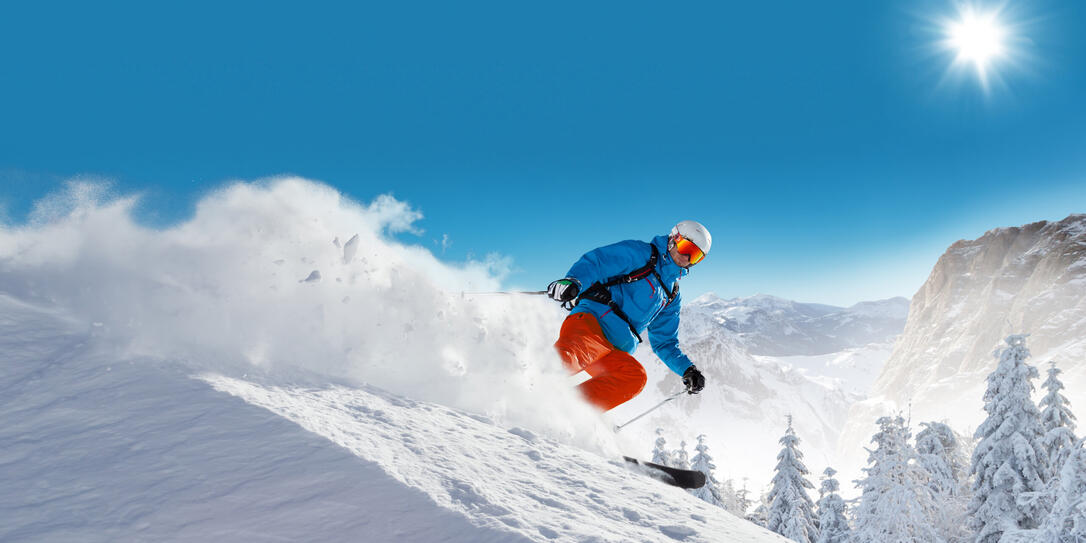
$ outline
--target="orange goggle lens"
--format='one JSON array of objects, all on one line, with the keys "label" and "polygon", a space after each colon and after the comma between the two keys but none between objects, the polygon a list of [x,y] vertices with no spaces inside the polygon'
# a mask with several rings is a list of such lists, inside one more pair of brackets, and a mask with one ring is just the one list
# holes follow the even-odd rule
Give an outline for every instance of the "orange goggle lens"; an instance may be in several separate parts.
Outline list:
[{"label": "orange goggle lens", "polygon": [[678,235],[675,242],[675,248],[678,253],[689,257],[691,265],[696,264],[704,258],[705,254],[696,244],[689,240]]}]

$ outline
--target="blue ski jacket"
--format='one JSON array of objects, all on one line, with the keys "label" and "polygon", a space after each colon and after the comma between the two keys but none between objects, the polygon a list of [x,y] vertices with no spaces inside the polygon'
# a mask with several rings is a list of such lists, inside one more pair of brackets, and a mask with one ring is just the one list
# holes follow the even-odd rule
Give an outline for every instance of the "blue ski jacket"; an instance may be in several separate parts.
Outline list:
[{"label": "blue ski jacket", "polygon": [[[681,375],[693,364],[678,346],[678,330],[681,293],[668,304],[668,293],[677,280],[689,271],[680,267],[672,260],[667,248],[668,236],[656,236],[651,242],[628,240],[595,249],[583,255],[569,270],[567,277],[576,280],[582,293],[596,283],[602,283],[612,278],[625,275],[646,265],[651,256],[651,244],[657,247],[659,254],[655,269],[665,284],[661,285],[653,273],[645,278],[631,283],[620,283],[609,288],[613,299],[640,334],[647,328],[649,341],[654,353],[675,373]],[[639,342],[625,321],[613,312],[609,306],[583,298],[570,313],[591,313],[597,318],[606,337],[616,348],[633,354]]]}]

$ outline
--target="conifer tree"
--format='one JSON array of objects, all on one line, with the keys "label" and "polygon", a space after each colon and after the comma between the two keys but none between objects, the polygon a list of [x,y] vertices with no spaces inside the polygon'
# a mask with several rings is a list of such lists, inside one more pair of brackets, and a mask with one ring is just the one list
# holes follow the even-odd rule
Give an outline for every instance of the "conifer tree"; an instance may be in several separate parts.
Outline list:
[{"label": "conifer tree", "polygon": [[1037,543],[1080,543],[1086,541],[1086,449],[1080,440],[1069,452],[1058,478],[1059,483],[1055,501],[1052,511],[1039,531]]},{"label": "conifer tree", "polygon": [[767,527],[768,521],[768,514],[770,505],[768,496],[768,492],[763,492],[760,496],[755,509],[747,516],[747,520],[761,527]]},{"label": "conifer tree", "polygon": [[663,436],[664,429],[657,427],[656,432],[657,438],[655,442],[655,447],[653,450],[652,462],[660,465],[669,466],[673,466],[673,460],[671,454],[668,450],[666,440]]},{"label": "conifer tree", "polygon": [[927,471],[929,487],[938,506],[935,511],[934,523],[942,536],[946,541],[965,541],[970,535],[967,525],[967,511],[971,496],[967,456],[956,433],[947,424],[936,422],[920,423],[923,428],[916,436],[916,449],[919,464]]},{"label": "conifer tree", "polygon": [[857,482],[863,493],[855,513],[855,526],[851,541],[857,543],[933,543],[945,541],[932,524],[937,506],[929,482],[929,475],[917,461],[915,450],[909,442],[910,435],[903,418],[896,416],[877,419],[879,430],[871,440],[877,445],[875,449],[869,449],[868,467],[864,468],[865,477]]},{"label": "conifer tree", "polygon": [[750,493],[747,487],[747,481],[744,477],[742,488],[736,491],[736,509],[742,513],[736,513],[741,517],[745,516],[749,519],[749,515],[748,513],[753,504],[752,500],[750,498]]},{"label": "conifer tree", "polygon": [[1041,386],[1047,391],[1039,403],[1041,410],[1041,420],[1045,430],[1044,443],[1047,450],[1047,457],[1050,479],[1057,478],[1067,457],[1072,451],[1077,438],[1074,433],[1076,419],[1070,410],[1070,404],[1060,391],[1065,387],[1058,376],[1062,372],[1056,367],[1055,362],[1050,362],[1050,367],[1047,373],[1047,378]]},{"label": "conifer tree", "polygon": [[819,492],[820,496],[817,505],[819,524],[819,535],[816,543],[846,543],[850,537],[850,530],[846,514],[846,504],[838,493],[840,488],[839,483],[834,476],[837,472],[831,468],[826,468],[823,475]]},{"label": "conifer tree", "polygon": [[715,478],[714,471],[716,467],[713,463],[712,458],[708,452],[709,447],[705,444],[706,436],[704,435],[697,436],[698,443],[695,448],[696,453],[693,458],[691,467],[689,469],[700,471],[706,475],[706,484],[698,489],[694,489],[690,492],[698,498],[711,504],[726,508],[720,488],[720,482]]},{"label": "conifer tree", "polygon": [[671,457],[673,462],[672,466],[681,469],[691,469],[690,464],[689,454],[686,449],[686,442],[684,440],[680,442],[680,448],[672,452],[672,456]]},{"label": "conifer tree", "polygon": [[742,518],[746,515],[746,509],[740,505],[737,492],[731,479],[725,479],[719,486],[719,498],[722,503],[723,508],[733,514]]},{"label": "conifer tree", "polygon": [[958,436],[947,424],[938,422],[923,422],[919,425],[924,428],[916,435],[916,449],[919,460],[932,477],[929,485],[937,494],[952,495],[967,494],[969,472],[968,459]]},{"label": "conifer tree", "polygon": [[800,441],[793,429],[791,416],[789,416],[786,433],[779,441],[783,448],[777,457],[776,472],[769,495],[769,504],[766,528],[794,541],[802,543],[810,543],[818,536],[813,521],[813,503],[805,489],[814,487],[805,477],[810,473],[802,461],[803,456],[798,447]]},{"label": "conifer tree", "polygon": [[1037,368],[1026,363],[1029,353],[1025,343],[1026,335],[1013,335],[1006,338],[1007,347],[998,354],[1000,360],[997,368],[987,377],[988,385],[984,398],[987,419],[977,428],[975,436],[979,441],[972,457],[973,497],[969,508],[977,543],[996,543],[1007,530],[1037,528],[1047,514],[1042,500],[1035,497],[1045,495],[1047,468],[1047,451],[1044,446],[1044,432],[1038,408],[1031,399],[1032,380],[1038,377]]}]

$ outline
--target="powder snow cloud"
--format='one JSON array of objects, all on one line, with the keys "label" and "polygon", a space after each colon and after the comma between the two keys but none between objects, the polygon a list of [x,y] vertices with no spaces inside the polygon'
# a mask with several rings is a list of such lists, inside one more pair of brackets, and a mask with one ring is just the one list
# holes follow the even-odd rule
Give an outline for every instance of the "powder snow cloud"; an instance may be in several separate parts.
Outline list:
[{"label": "powder snow cloud", "polygon": [[164,229],[147,228],[132,218],[138,196],[110,196],[101,183],[76,179],[62,192],[39,201],[28,224],[0,227],[0,292],[33,303],[55,307],[84,322],[116,349],[117,358],[171,361],[194,373],[207,372],[308,385],[369,383],[399,394],[487,414],[509,424],[523,424],[569,438],[590,435],[599,418],[577,400],[551,346],[562,318],[561,310],[541,298],[473,295],[469,293],[498,290],[509,261],[499,255],[453,264],[439,260],[425,247],[398,242],[391,233],[420,233],[421,212],[387,194],[363,205],[320,183],[293,177],[231,184],[201,198],[191,219]]}]

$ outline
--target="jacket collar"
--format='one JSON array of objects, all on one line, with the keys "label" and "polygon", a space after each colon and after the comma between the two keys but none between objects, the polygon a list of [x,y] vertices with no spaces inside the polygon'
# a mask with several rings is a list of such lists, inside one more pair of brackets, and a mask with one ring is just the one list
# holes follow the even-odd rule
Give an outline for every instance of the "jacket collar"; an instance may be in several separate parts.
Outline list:
[{"label": "jacket collar", "polygon": [[661,235],[653,238],[652,242],[658,249],[660,256],[657,264],[657,268],[663,278],[673,277],[677,279],[683,277],[689,273],[689,269],[682,268],[675,263],[668,250],[668,236]]}]

